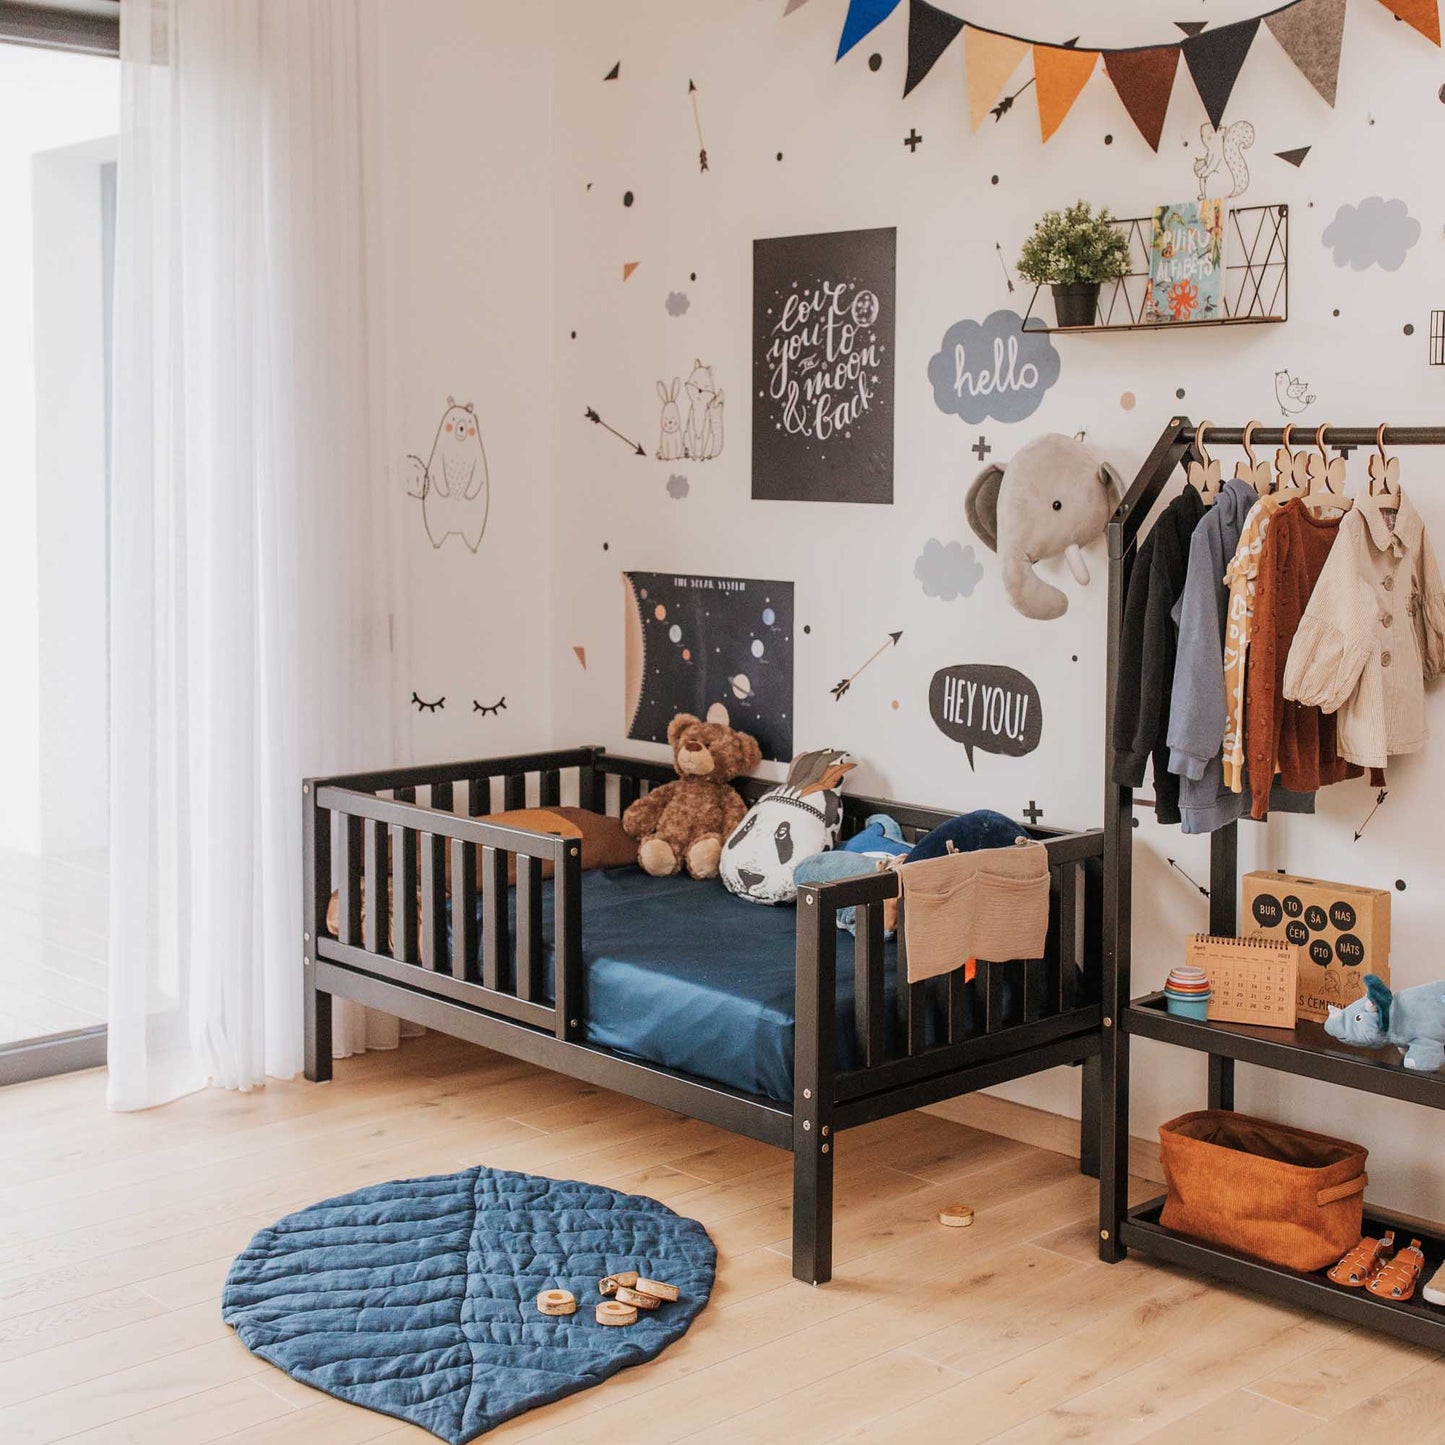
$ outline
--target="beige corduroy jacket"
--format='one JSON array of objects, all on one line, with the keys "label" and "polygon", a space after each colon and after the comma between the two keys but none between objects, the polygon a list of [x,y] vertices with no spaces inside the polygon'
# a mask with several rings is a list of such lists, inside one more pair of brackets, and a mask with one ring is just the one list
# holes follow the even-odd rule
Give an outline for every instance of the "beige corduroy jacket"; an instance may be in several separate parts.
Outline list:
[{"label": "beige corduroy jacket", "polygon": [[1421,750],[1427,738],[1423,683],[1445,669],[1445,590],[1431,544],[1416,509],[1402,491],[1395,510],[1379,504],[1387,499],[1362,497],[1340,523],[1339,532],[1291,644],[1284,675],[1285,697],[1338,714],[1338,752],[1360,766],[1384,768],[1390,756]]}]

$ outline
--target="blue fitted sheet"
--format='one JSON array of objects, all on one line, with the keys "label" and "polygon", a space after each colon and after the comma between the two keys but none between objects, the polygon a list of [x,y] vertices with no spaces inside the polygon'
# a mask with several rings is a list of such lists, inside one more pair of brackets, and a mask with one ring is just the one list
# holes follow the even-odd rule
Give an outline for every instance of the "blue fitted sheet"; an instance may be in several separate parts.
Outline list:
[{"label": "blue fitted sheet", "polygon": [[[718,880],[695,880],[685,876],[658,879],[633,868],[588,871],[582,878],[582,937],[587,994],[586,1041],[751,1093],[786,1101],[792,1100],[796,908],[750,904],[730,894]],[[858,1064],[853,1027],[853,938],[837,930],[837,1068],[846,1069]],[[896,998],[896,952],[891,940],[885,950],[886,1016],[890,1045]],[[544,885],[544,938],[547,951],[546,985],[551,998],[552,886]],[[931,1037],[937,1020],[930,1016],[927,1027]]]}]

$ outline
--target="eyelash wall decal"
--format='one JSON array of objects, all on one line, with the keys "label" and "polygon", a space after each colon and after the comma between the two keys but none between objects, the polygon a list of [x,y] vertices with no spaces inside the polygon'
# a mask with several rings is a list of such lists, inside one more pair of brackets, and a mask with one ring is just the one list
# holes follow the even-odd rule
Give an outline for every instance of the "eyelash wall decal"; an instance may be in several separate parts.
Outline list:
[{"label": "eyelash wall decal", "polygon": [[485,715],[494,715],[507,708],[507,702],[504,694],[495,704],[489,706],[481,704],[473,698],[473,711]]},{"label": "eyelash wall decal", "polygon": [[413,690],[411,701],[419,711],[435,712],[443,709],[445,704],[445,696],[443,695],[433,702],[427,702],[421,699],[417,693]]}]

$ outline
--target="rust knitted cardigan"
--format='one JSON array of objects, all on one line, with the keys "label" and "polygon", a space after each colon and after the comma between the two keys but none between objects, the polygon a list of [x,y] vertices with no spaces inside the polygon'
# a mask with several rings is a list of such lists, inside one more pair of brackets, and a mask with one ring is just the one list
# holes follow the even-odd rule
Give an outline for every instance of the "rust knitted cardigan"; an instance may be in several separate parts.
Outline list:
[{"label": "rust knitted cardigan", "polygon": [[1283,697],[1283,676],[1290,646],[1339,530],[1339,517],[1317,517],[1299,500],[1291,500],[1276,512],[1265,536],[1256,585],[1254,621],[1247,664],[1245,707],[1245,737],[1253,817],[1260,820],[1267,815],[1272,781],[1277,771],[1285,788],[1306,792],[1362,774],[1362,770],[1340,758],[1336,748],[1336,717]]}]

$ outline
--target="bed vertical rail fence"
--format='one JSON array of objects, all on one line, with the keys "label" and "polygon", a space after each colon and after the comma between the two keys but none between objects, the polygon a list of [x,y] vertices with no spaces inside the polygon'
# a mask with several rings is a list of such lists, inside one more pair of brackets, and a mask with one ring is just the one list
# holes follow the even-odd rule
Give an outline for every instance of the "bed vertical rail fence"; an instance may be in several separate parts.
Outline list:
[{"label": "bed vertical rail fence", "polygon": [[558,856],[556,860],[554,895],[557,941],[555,1028],[556,1037],[565,1042],[579,1039],[584,1035],[582,1022],[585,1017],[583,958],[581,938],[581,847],[575,840],[559,840]]},{"label": "bed vertical rail fence", "polygon": [[317,945],[328,911],[331,888],[331,814],[318,804],[316,779],[306,779],[302,791],[303,827],[303,973],[304,1075],[310,1082],[326,1082],[332,1079],[332,996],[317,986]]},{"label": "bed vertical rail fence", "polygon": [[[836,1025],[836,936],[835,909],[821,905],[814,889],[800,890],[796,951],[793,1134],[793,1276],[806,1283],[825,1284],[832,1274],[833,1163],[833,1114]],[[878,960],[881,978],[882,956]]]},{"label": "bed vertical rail fence", "polygon": [[1129,1150],[1129,1042],[1123,1023],[1130,996],[1133,790],[1115,783],[1112,742],[1126,591],[1137,548],[1139,530],[1187,450],[1188,419],[1175,416],[1164,429],[1106,528],[1109,561],[1105,729],[1104,872],[1102,892],[1102,1041],[1100,1071],[1099,1138],[1100,1215],[1099,1254],[1105,1262],[1116,1262],[1125,1256],[1118,1228],[1127,1209]]}]

